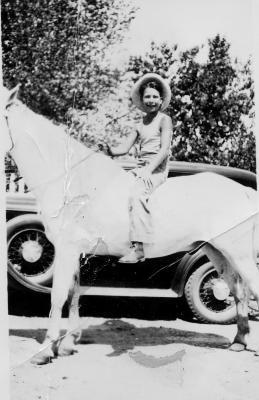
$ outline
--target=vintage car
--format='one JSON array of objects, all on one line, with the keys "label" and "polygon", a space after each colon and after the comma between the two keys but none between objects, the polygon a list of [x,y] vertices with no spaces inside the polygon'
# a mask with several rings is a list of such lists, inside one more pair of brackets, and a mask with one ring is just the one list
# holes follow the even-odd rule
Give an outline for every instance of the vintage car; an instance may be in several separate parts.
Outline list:
[{"label": "vintage car", "polygon": [[[202,322],[219,323],[229,323],[235,319],[235,310],[234,301],[226,284],[218,275],[211,262],[203,255],[202,248],[192,253],[176,253],[166,257],[147,260],[140,265],[120,265],[114,257],[89,256],[83,254],[81,258],[81,294],[86,295],[149,297],[172,298],[181,297],[194,317]],[[34,197],[29,193],[7,193],[6,203],[8,256],[8,279],[10,288],[20,289],[45,293],[50,293],[52,281],[53,263],[55,256],[55,249],[45,236],[40,213]],[[256,175],[251,172],[234,168],[203,164],[172,161],[170,165],[170,177],[187,175],[205,171],[209,171],[226,176],[244,185],[256,188]],[[129,171],[136,164],[123,161],[122,166]]]}]

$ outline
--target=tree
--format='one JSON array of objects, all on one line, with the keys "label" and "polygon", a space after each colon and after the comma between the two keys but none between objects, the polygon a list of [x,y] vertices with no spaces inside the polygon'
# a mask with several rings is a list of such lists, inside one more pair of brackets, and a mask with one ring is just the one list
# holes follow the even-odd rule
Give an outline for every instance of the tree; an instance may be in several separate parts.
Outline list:
[{"label": "tree", "polygon": [[155,42],[151,42],[150,49],[144,56],[130,56],[128,64],[128,71],[132,71],[133,75],[132,77],[135,82],[141,75],[151,72],[160,74],[163,78],[167,78],[170,74],[171,69],[173,65],[177,60],[176,49],[177,51],[177,44],[171,47],[166,43],[162,43],[161,45],[157,45]]},{"label": "tree", "polygon": [[198,51],[184,52],[181,58],[182,64],[179,72],[181,77],[178,86],[185,95],[181,100],[181,118],[178,130],[181,139],[175,148],[178,152],[179,159],[188,159],[189,161],[218,162],[219,158],[218,150],[219,146],[225,138],[227,131],[226,126],[230,124],[233,129],[236,119],[236,115],[231,116],[229,112],[229,106],[233,107],[225,96],[227,88],[231,83],[235,75],[235,71],[231,65],[229,54],[229,45],[224,38],[222,39],[217,35],[213,40],[209,40],[209,54],[207,64],[201,65],[195,62],[195,57]]},{"label": "tree", "polygon": [[[255,172],[256,170],[255,138],[254,131],[254,117],[255,113],[254,106],[254,86],[251,71],[251,60],[249,60],[243,65],[236,61],[235,65],[236,75],[231,84],[227,89],[225,95],[227,99],[233,106],[230,110],[236,121],[235,126],[232,127],[232,134],[229,135],[227,140],[224,141],[220,149],[225,158],[230,166],[237,166],[241,168],[248,169]],[[230,129],[226,128],[229,134],[230,130]]]},{"label": "tree", "polygon": [[2,28],[4,83],[8,87],[12,87],[19,82],[22,84],[21,91],[21,97],[33,110],[60,122],[66,122],[66,113],[69,108],[86,109],[94,108],[98,101],[106,96],[117,84],[119,72],[109,67],[105,60],[109,48],[123,39],[124,34],[135,14],[135,9],[128,0],[80,0],[76,1],[64,0],[29,0],[25,2],[21,0],[7,0],[2,3],[2,17],[4,22]]}]

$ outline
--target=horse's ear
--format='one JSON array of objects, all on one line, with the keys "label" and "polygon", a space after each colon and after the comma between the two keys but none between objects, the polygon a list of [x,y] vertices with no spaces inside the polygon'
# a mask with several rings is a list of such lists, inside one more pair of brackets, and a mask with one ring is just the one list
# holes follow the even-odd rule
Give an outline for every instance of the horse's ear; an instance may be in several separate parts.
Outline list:
[{"label": "horse's ear", "polygon": [[14,87],[14,88],[9,91],[7,100],[6,105],[7,108],[9,106],[17,99],[20,86],[22,85],[20,84],[19,84]]}]

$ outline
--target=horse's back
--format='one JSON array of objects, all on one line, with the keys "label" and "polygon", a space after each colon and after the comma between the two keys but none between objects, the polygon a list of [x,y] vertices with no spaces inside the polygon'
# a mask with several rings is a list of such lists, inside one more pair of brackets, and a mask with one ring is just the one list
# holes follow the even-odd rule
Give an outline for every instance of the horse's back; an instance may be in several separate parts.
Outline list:
[{"label": "horse's back", "polygon": [[[209,241],[216,236],[238,224],[243,220],[250,217],[255,211],[256,204],[254,200],[253,191],[248,195],[245,187],[231,180],[212,173],[203,173],[191,176],[170,178],[153,193],[149,201],[149,205],[153,221],[154,235],[154,243],[145,247],[147,257],[158,257],[189,249],[190,245],[199,241]],[[80,232],[79,236],[73,235],[77,237],[86,237],[91,246],[85,250],[90,253],[93,249],[96,254],[103,254],[107,252],[112,255],[120,256],[126,252],[129,245],[129,226],[128,203],[131,187],[134,183],[134,178],[132,174],[122,171],[107,160],[104,161],[105,167],[113,171],[112,177],[106,181],[104,185],[100,185],[100,191],[97,190],[91,201],[86,203],[71,221],[71,225],[76,232]],[[102,243],[106,243],[106,248],[97,249],[95,245],[101,238]]]},{"label": "horse's back", "polygon": [[147,255],[156,257],[160,251],[164,255],[183,250],[193,243],[199,241],[209,241],[245,221],[255,215],[257,210],[256,197],[256,192],[243,186],[232,180],[213,173],[203,173],[184,177],[177,177],[168,179],[166,183],[159,187],[152,197],[150,203],[151,213],[153,217],[154,233],[154,244],[151,246],[147,246]]}]

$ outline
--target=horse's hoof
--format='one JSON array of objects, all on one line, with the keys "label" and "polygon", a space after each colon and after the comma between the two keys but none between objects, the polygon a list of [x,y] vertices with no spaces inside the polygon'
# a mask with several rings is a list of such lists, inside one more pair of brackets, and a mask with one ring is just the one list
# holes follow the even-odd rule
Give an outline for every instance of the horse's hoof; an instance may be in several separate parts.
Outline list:
[{"label": "horse's hoof", "polygon": [[75,342],[75,338],[72,336],[69,335],[60,341],[57,352],[58,356],[69,356],[79,351],[76,348],[74,344]]},{"label": "horse's hoof", "polygon": [[43,349],[33,356],[31,360],[31,363],[37,365],[42,365],[50,363],[54,357],[54,354],[52,350],[50,349]]},{"label": "horse's hoof", "polygon": [[241,343],[236,343],[238,342],[234,343],[229,347],[229,350],[233,351],[238,352],[244,351],[246,349],[246,345]]}]

